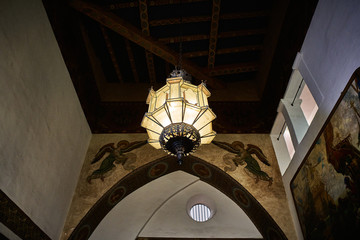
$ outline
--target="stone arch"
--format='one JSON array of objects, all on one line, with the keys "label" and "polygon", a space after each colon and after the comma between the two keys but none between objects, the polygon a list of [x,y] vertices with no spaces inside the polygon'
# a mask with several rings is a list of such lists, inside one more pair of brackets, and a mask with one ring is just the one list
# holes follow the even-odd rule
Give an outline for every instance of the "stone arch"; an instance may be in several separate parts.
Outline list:
[{"label": "stone arch", "polygon": [[238,182],[219,168],[199,158],[192,156],[185,157],[183,165],[179,165],[172,156],[167,156],[158,159],[138,168],[121,179],[99,199],[79,223],[68,239],[75,240],[83,240],[88,239],[91,234],[106,215],[117,204],[125,197],[144,185],[160,177],[175,171],[181,170],[200,178],[200,180],[218,189],[236,203],[248,216],[265,239],[287,239],[283,232],[269,214],[253,196]]}]

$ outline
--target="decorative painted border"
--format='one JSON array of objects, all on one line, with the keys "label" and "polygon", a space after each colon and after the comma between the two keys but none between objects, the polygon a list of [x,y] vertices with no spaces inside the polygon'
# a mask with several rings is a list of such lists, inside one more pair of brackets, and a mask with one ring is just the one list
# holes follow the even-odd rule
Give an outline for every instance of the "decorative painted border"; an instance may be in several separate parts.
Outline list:
[{"label": "decorative painted border", "polygon": [[[99,199],[80,222],[69,237],[70,240],[85,240],[89,237],[87,234],[77,234],[90,225],[89,235],[92,233],[101,221],[111,210],[115,205],[109,203],[108,198],[118,189],[126,189],[120,199],[122,199],[146,184],[157,178],[175,171],[181,170],[188,173],[199,177],[203,181],[218,189],[235,202],[248,216],[265,239],[287,239],[284,233],[268,213],[261,205],[241,184],[217,167],[199,158],[192,156],[185,157],[182,165],[179,165],[174,157],[168,156],[158,159],[139,168],[130,173],[120,180]],[[154,168],[157,169],[157,166],[163,166],[159,169],[158,174],[149,174]]]},{"label": "decorative painted border", "polygon": [[22,239],[50,240],[50,237],[45,234],[30,218],[30,217],[25,214],[4,192],[0,190],[0,222],[2,223],[18,236]]}]

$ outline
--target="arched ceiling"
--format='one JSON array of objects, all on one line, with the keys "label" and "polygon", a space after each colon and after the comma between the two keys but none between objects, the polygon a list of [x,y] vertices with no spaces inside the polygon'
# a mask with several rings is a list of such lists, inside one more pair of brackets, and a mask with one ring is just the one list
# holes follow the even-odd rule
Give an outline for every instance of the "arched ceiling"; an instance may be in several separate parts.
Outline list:
[{"label": "arched ceiling", "polygon": [[182,65],[193,77],[192,84],[198,84],[205,79],[211,92],[210,105],[217,115],[213,128],[219,133],[269,133],[275,118],[277,106],[285,91],[295,57],[300,48],[318,0],[295,1],[281,0],[230,1],[226,0],[161,0],[157,1],[113,0],[43,0],[49,18],[87,119],[93,133],[123,133],[146,132],[139,125],[147,107],[145,101],[148,91],[152,85],[156,90],[165,83],[165,79],[179,62],[180,44],[182,41]]},{"label": "arched ceiling", "polygon": [[[129,195],[113,208],[100,223],[92,234],[89,239],[109,239],[113,240],[118,239],[153,238],[224,238],[239,239],[243,238],[260,239],[262,236],[242,209],[229,198],[218,190],[194,176],[182,171],[176,171],[155,180],[145,185]],[[198,223],[194,221],[187,215],[186,208],[186,204],[190,197],[198,194],[202,194],[213,200],[216,207],[216,212],[212,219],[203,223]]]},{"label": "arched ceiling", "polygon": [[[173,236],[178,229],[171,224],[181,224],[188,227],[187,234],[194,234],[196,230],[203,231],[205,225],[198,227],[191,227],[192,220],[186,216],[186,209],[185,202],[196,193],[201,193],[200,188],[206,189],[204,193],[219,203],[220,213],[216,213],[217,217],[208,222],[208,229],[217,225],[225,224],[230,227],[228,233],[230,235],[257,236],[258,231],[265,239],[286,239],[284,232],[264,208],[241,184],[214,165],[194,156],[188,156],[184,158],[184,163],[180,166],[170,155],[150,162],[134,170],[119,180],[108,190],[102,196],[91,208],[72,231],[68,239],[80,240],[89,238],[94,231],[99,231],[97,237],[108,234],[116,236],[118,229],[113,227],[107,229],[108,225],[113,226],[114,222],[126,221],[126,225],[117,227],[125,231],[129,223],[132,227],[128,233],[133,235],[128,237],[131,239],[139,234],[152,235]],[[179,178],[167,178],[157,183],[163,187],[156,187],[156,191],[149,184],[163,176],[174,173],[180,174]],[[145,212],[133,212],[131,206],[135,207],[137,202]],[[168,219],[170,213],[180,213],[181,219]],[[133,195],[129,204],[122,205],[122,201],[128,202],[127,197],[135,192],[138,194]],[[168,218],[162,227],[158,227],[162,217]],[[148,205],[140,202],[149,200]],[[171,203],[175,203],[176,207],[172,208]],[[235,229],[242,230],[237,233]],[[114,210],[119,206],[120,210]],[[232,211],[237,214],[233,216]],[[257,231],[253,228],[255,224]],[[227,216],[231,216],[231,221]],[[99,224],[103,227],[98,228]],[[137,195],[141,193],[142,197]]]}]

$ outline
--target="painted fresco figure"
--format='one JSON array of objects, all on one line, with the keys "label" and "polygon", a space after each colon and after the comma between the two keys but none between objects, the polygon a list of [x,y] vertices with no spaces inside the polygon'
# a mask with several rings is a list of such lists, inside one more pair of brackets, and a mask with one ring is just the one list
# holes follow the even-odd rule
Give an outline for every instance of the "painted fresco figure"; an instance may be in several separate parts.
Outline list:
[{"label": "painted fresco figure", "polygon": [[233,163],[231,163],[225,159],[226,157],[224,156],[224,162],[233,165],[232,167],[225,167],[224,171],[234,171],[238,165],[246,165],[244,169],[246,173],[250,176],[254,178],[256,183],[260,180],[267,181],[269,182],[269,186],[272,184],[273,180],[266,172],[262,171],[260,166],[256,159],[251,155],[255,154],[258,159],[266,165],[271,166],[260,148],[256,146],[248,143],[246,149],[243,143],[239,141],[235,141],[231,144],[224,142],[212,141],[215,145],[228,151],[232,153],[236,154],[236,156],[231,158]]},{"label": "painted fresco figure", "polygon": [[92,172],[92,174],[87,177],[88,184],[89,182],[90,184],[92,179],[100,178],[103,182],[105,176],[110,173],[111,170],[115,167],[114,162],[117,164],[122,164],[125,170],[132,170],[136,167],[130,164],[135,163],[136,155],[132,158],[133,160],[129,162],[129,154],[123,154],[129,152],[146,144],[148,141],[137,141],[130,143],[125,140],[120,140],[115,148],[114,143],[110,143],[103,146],[97,153],[91,163],[92,164],[96,163],[104,157],[106,153],[109,153],[105,159],[101,163],[100,167]]}]

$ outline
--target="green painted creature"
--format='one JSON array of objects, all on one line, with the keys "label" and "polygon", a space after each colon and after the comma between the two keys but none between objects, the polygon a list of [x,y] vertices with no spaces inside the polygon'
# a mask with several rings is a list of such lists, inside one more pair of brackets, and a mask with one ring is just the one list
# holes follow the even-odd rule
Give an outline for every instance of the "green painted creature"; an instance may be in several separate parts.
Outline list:
[{"label": "green painted creature", "polygon": [[115,167],[114,162],[118,164],[122,164],[125,170],[133,170],[134,166],[130,164],[135,163],[136,154],[132,161],[129,161],[129,154],[125,155],[124,153],[127,153],[146,144],[147,142],[146,140],[142,141],[137,141],[130,143],[125,140],[120,140],[115,148],[114,143],[110,143],[103,146],[97,153],[91,163],[92,164],[96,163],[104,157],[107,152],[109,154],[105,158],[101,163],[100,167],[92,172],[92,174],[87,177],[88,184],[89,182],[90,184],[92,179],[100,178],[103,182],[105,176],[110,173],[111,170]]},{"label": "green painted creature", "polygon": [[227,155],[224,156],[224,162],[230,166],[225,167],[224,171],[234,171],[238,165],[242,165],[246,164],[244,169],[246,173],[250,176],[254,178],[256,183],[260,180],[267,181],[269,182],[269,186],[272,184],[273,180],[266,172],[262,171],[259,164],[256,159],[251,154],[255,154],[258,159],[266,165],[271,166],[260,148],[256,146],[248,143],[246,149],[243,143],[239,141],[235,141],[231,144],[224,142],[213,141],[213,144],[230,152],[231,153],[236,154],[234,158],[233,154],[230,158],[233,161],[229,161]]}]

